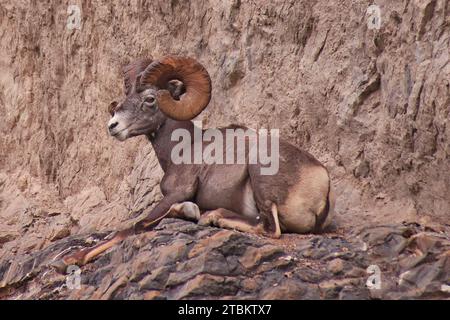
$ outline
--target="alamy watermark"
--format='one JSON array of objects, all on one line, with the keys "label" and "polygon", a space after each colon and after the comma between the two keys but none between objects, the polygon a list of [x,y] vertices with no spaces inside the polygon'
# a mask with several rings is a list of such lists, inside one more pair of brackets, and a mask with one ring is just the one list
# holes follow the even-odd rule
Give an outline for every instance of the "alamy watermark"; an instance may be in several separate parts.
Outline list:
[{"label": "alamy watermark", "polygon": [[371,290],[380,290],[381,288],[381,271],[378,265],[370,265],[366,270],[367,274],[371,274],[368,278],[366,282],[366,286]]},{"label": "alamy watermark", "polygon": [[69,5],[67,9],[67,16],[68,14],[66,26],[68,30],[75,30],[73,29],[81,30],[81,10],[79,6],[77,5]]},{"label": "alamy watermark", "polygon": [[369,30],[373,30],[374,29],[379,30],[381,27],[381,10],[379,6],[374,4],[368,7],[366,11],[367,19],[367,26]]},{"label": "alamy watermark", "polygon": [[68,289],[72,290],[81,288],[81,269],[76,265],[69,265],[66,270],[66,285]]},{"label": "alamy watermark", "polygon": [[263,175],[275,175],[279,169],[279,129],[273,129],[270,130],[264,129],[255,130],[247,128],[240,128],[208,129],[203,132],[201,121],[194,121],[194,126],[193,137],[189,130],[181,128],[174,130],[170,140],[179,142],[172,148],[171,155],[172,164],[261,164],[260,173]]}]

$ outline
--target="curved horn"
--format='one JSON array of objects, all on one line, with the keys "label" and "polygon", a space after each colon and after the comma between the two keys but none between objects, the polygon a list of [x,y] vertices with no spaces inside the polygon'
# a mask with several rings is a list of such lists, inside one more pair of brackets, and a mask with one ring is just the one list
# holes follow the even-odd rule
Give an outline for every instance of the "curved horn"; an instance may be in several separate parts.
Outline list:
[{"label": "curved horn", "polygon": [[[178,120],[189,120],[194,118],[204,110],[210,101],[211,95],[211,80],[208,73],[204,67],[194,59],[185,57],[172,56],[168,56],[158,61],[155,61],[148,66],[141,76],[141,84],[150,84],[160,88],[157,94],[157,99],[160,110],[169,117]],[[173,99],[166,87],[168,82],[168,81],[175,79],[182,81],[185,87],[186,92],[181,97],[179,101]]]}]

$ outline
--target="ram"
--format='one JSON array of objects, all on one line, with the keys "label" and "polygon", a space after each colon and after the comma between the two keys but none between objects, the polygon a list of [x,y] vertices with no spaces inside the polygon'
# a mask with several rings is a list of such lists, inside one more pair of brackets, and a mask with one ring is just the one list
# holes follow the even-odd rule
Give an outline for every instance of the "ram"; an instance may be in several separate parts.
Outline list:
[{"label": "ram", "polygon": [[[84,249],[62,259],[62,265],[76,264],[82,265],[131,234],[153,229],[165,217],[178,217],[196,221],[202,225],[210,225],[264,235],[276,238],[280,237],[281,232],[302,233],[317,232],[323,230],[331,221],[334,203],[333,194],[327,169],[309,153],[301,150],[281,139],[279,143],[279,171],[272,175],[261,174],[262,163],[252,163],[247,152],[244,163],[226,164],[208,163],[174,163],[171,159],[172,150],[177,142],[172,140],[172,135],[176,129],[183,129],[193,135],[196,128],[191,120],[205,109],[211,98],[211,81],[208,73],[202,65],[192,58],[173,56],[168,56],[156,61],[149,59],[140,59],[124,68],[125,99],[121,103],[114,102],[108,107],[112,117],[107,125],[110,135],[121,141],[136,136],[145,135],[152,145],[164,173],[160,186],[164,198],[131,228],[117,232],[111,239],[93,247]],[[236,147],[225,145],[224,150],[231,149],[236,153]],[[218,128],[219,132],[226,134],[226,128]],[[202,140],[202,144],[205,148],[210,142]],[[245,128],[231,125],[229,128]]]}]

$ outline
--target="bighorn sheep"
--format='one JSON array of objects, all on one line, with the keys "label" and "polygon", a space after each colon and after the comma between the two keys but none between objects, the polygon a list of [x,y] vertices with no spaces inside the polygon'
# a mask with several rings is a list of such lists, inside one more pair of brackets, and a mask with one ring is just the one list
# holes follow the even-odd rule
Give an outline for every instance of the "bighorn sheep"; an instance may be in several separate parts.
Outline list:
[{"label": "bighorn sheep", "polygon": [[[166,216],[181,217],[196,221],[200,224],[234,229],[278,238],[282,232],[303,233],[321,231],[330,223],[334,204],[333,194],[327,169],[311,155],[282,140],[279,143],[279,171],[274,175],[261,175],[259,163],[229,164],[174,164],[171,160],[171,151],[175,143],[171,138],[173,131],[182,128],[193,134],[194,124],[190,120],[197,116],[209,103],[211,95],[211,81],[208,73],[203,66],[193,59],[175,56],[169,56],[156,61],[140,59],[124,68],[125,99],[120,103],[112,102],[109,109],[112,117],[108,124],[108,128],[110,135],[122,141],[134,136],[145,135],[152,144],[164,173],[160,186],[164,197],[149,213],[145,218],[138,222],[131,228],[118,232],[112,239],[63,258],[63,265],[76,264],[83,264],[131,234],[152,229]],[[222,133],[227,128],[219,128]]]}]

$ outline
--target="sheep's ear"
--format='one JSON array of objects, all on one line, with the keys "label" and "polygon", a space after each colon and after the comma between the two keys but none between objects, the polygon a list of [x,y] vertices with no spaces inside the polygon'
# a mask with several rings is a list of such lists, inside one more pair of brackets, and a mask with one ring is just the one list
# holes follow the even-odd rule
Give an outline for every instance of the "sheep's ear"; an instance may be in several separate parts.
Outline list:
[{"label": "sheep's ear", "polygon": [[108,107],[108,112],[109,112],[111,116],[113,116],[116,108],[118,104],[118,102],[114,100],[114,101],[111,102]]},{"label": "sheep's ear", "polygon": [[173,98],[173,99],[178,100],[180,99],[181,95],[185,93],[186,90],[185,89],[184,83],[178,80],[170,80],[167,84],[167,89],[170,93]]},{"label": "sheep's ear", "polygon": [[138,58],[129,64],[125,66],[122,70],[124,79],[124,87],[125,95],[129,94],[133,88],[133,84],[135,83],[139,84],[141,82],[136,82],[136,79],[139,74],[146,69],[147,66],[152,62],[152,58]]}]

